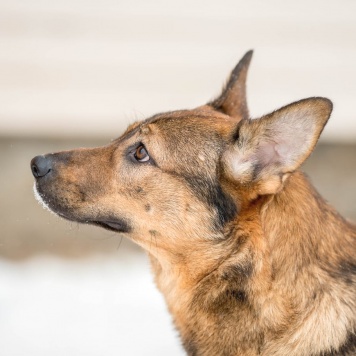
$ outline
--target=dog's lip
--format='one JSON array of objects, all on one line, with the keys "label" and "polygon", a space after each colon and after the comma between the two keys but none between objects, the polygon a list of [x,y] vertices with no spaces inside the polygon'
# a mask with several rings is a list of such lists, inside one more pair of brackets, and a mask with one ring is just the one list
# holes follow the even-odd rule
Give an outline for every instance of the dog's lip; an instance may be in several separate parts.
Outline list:
[{"label": "dog's lip", "polygon": [[114,219],[116,220],[101,220],[89,222],[91,223],[98,226],[102,227],[109,230],[117,232],[126,233],[130,231],[130,228],[127,222],[123,220],[118,220]]},{"label": "dog's lip", "polygon": [[120,219],[102,219],[98,220],[84,219],[76,219],[65,214],[57,212],[59,216],[68,220],[86,224],[92,224],[106,229],[111,231],[123,233],[127,233],[131,231],[131,228],[129,224],[126,220]]}]

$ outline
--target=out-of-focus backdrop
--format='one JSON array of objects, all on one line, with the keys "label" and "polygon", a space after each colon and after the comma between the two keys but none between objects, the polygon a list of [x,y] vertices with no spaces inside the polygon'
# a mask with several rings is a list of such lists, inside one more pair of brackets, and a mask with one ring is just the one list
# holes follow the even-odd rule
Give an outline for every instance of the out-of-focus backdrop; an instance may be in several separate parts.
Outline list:
[{"label": "out-of-focus backdrop", "polygon": [[296,100],[311,96],[326,96],[334,101],[334,113],[315,152],[304,167],[319,190],[343,215],[356,221],[356,114],[353,106],[356,98],[356,2],[349,0],[250,1],[234,0],[216,2],[212,1],[78,0],[0,0],[0,317],[1,355],[126,355],[184,355],[161,296],[155,288],[144,253],[124,238],[106,231],[63,221],[45,211],[36,203],[32,193],[33,180],[29,168],[30,159],[37,154],[77,147],[101,145],[118,136],[128,124],[157,112],[201,105],[218,94],[229,72],[248,49],[255,49],[248,80],[248,93],[251,116],[256,117]]}]

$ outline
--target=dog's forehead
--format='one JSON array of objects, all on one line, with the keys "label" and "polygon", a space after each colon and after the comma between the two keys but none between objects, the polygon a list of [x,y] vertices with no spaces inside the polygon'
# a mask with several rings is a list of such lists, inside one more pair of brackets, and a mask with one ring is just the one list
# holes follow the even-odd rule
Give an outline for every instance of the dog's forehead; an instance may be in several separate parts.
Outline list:
[{"label": "dog's forehead", "polygon": [[235,132],[237,124],[235,120],[228,116],[209,108],[202,107],[197,109],[176,111],[157,114],[143,121],[130,125],[124,134],[113,143],[125,147],[136,144],[140,142],[144,144],[155,161],[159,164],[161,168],[172,169],[183,171],[190,165],[196,170],[199,170],[199,166],[203,165],[205,170],[213,168],[225,147]]},{"label": "dog's forehead", "polygon": [[228,116],[211,109],[210,107],[205,106],[200,108],[192,110],[182,110],[157,114],[148,119],[133,125],[129,128],[131,134],[138,132],[142,134],[146,134],[158,132],[166,138],[171,138],[176,141],[185,138],[200,141],[205,139],[210,140],[217,136],[228,137],[231,133],[231,129],[235,124],[232,119]]}]

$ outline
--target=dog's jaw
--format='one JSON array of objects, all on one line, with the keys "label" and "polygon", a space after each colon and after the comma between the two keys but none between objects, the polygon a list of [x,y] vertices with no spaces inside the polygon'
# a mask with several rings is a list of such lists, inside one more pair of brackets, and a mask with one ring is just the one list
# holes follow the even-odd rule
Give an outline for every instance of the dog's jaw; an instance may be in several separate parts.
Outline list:
[{"label": "dog's jaw", "polygon": [[82,219],[80,220],[74,219],[64,214],[55,211],[55,210],[51,209],[49,205],[45,201],[39,192],[37,188],[37,184],[34,182],[33,189],[35,198],[40,205],[46,210],[50,212],[55,216],[63,218],[67,220],[73,221],[85,224],[89,224],[101,227],[105,229],[119,233],[127,233],[131,231],[131,228],[127,221],[120,219],[115,218],[115,219],[102,220],[88,219]]},{"label": "dog's jaw", "polygon": [[49,206],[44,200],[38,191],[36,181],[33,186],[33,190],[35,198],[37,201],[44,209],[57,216],[61,216],[58,214],[49,207]]}]

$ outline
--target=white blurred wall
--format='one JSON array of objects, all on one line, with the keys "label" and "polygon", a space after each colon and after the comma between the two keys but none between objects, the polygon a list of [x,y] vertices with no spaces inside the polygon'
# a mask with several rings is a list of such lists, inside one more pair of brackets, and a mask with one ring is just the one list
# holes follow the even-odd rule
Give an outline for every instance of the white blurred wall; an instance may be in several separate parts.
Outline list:
[{"label": "white blurred wall", "polygon": [[95,136],[111,138],[118,136],[128,123],[160,111],[193,107],[209,100],[218,93],[229,72],[244,53],[251,48],[256,49],[248,82],[251,115],[257,116],[275,109],[294,100],[310,96],[326,96],[332,99],[335,105],[333,117],[324,134],[324,139],[356,142],[356,116],[353,106],[356,95],[356,2],[351,0],[248,1],[234,0],[216,2],[211,0],[197,1],[180,0],[175,2],[135,0],[0,0],[0,135],[53,136]]}]

